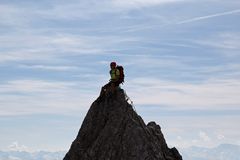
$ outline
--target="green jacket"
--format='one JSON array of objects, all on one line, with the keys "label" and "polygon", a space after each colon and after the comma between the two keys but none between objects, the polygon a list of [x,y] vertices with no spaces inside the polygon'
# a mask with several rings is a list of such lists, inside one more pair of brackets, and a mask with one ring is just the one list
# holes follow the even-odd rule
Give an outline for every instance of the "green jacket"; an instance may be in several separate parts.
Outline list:
[{"label": "green jacket", "polygon": [[120,71],[116,68],[115,69],[111,69],[110,71],[110,75],[111,77],[110,81],[118,81],[120,75]]}]

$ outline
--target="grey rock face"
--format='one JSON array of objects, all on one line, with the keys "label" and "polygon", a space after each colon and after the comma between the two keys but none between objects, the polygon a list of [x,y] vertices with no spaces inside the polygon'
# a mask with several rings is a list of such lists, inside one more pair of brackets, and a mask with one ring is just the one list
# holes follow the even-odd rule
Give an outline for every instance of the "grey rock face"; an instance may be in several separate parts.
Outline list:
[{"label": "grey rock face", "polygon": [[64,158],[64,160],[183,160],[176,148],[169,149],[166,143],[160,127],[155,122],[151,122],[146,125],[140,116],[134,111],[132,106],[126,101],[125,95],[123,90],[119,90],[112,94],[106,94],[101,96],[95,101],[94,101],[87,114],[83,122],[79,132],[76,138],[73,142],[70,149]]}]

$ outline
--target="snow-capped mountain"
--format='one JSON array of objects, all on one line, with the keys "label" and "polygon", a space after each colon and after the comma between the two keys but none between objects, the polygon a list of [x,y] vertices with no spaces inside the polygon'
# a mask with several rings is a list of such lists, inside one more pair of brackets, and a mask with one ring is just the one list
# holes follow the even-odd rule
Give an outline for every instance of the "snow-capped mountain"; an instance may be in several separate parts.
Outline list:
[{"label": "snow-capped mountain", "polygon": [[[213,148],[196,147],[192,147],[185,149],[179,149],[183,157],[183,160],[240,160],[239,156],[240,154],[240,147],[239,145],[227,144],[222,144],[217,147]],[[44,151],[36,152],[16,151],[0,151],[0,160],[62,160],[65,155],[67,151],[51,152]]]},{"label": "snow-capped mountain", "polygon": [[62,160],[65,154],[66,153],[61,151],[57,152],[45,152],[47,151],[34,152],[18,151],[0,151],[0,160]]},{"label": "snow-capped mountain", "polygon": [[184,160],[240,160],[239,156],[240,154],[240,147],[239,145],[227,144],[222,144],[214,148],[193,147],[192,147],[185,149],[180,150],[181,155],[182,153],[183,159]]}]

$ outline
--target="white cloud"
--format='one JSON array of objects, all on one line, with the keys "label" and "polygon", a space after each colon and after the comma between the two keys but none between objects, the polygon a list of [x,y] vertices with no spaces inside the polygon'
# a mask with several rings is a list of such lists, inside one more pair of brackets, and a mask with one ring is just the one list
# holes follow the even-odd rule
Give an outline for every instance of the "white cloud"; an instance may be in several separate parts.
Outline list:
[{"label": "white cloud", "polygon": [[[108,37],[100,38],[92,36],[82,36],[80,35],[76,36],[71,34],[55,35],[42,35],[38,33],[33,32],[32,34],[24,34],[24,33],[6,36],[0,36],[0,43],[4,46],[0,54],[1,55],[0,59],[0,63],[4,63],[12,61],[21,61],[42,60],[49,61],[53,60],[55,61],[60,58],[64,56],[83,55],[92,55],[107,54],[105,48],[107,44],[106,42],[111,40],[114,37]],[[117,40],[122,39],[120,38],[116,38]]]},{"label": "white cloud", "polygon": [[9,150],[14,151],[21,151],[19,152],[24,151],[29,151],[28,147],[24,146],[26,145],[21,145],[16,141],[14,142],[10,145],[8,147]]},{"label": "white cloud", "polygon": [[[239,55],[239,52],[231,52],[232,50],[236,50],[236,51],[240,50],[240,33],[238,32],[224,32],[216,35],[210,36],[206,39],[198,41],[197,40],[193,40],[193,42],[194,42],[201,45],[210,47],[219,49],[220,50],[224,50],[222,49],[228,50],[228,54],[227,52],[226,55],[231,55],[233,53],[237,55]],[[219,52],[222,53],[226,53],[224,52]]]},{"label": "white cloud", "polygon": [[[160,68],[160,70],[166,68],[164,67],[169,68],[174,67],[174,68],[178,67],[179,68],[185,68],[189,67],[185,64],[184,63],[181,56],[163,56],[154,54],[150,54],[146,53],[147,54],[133,54],[129,55],[129,59],[134,59],[134,61],[130,61],[127,59],[126,65],[131,67],[128,68],[135,67],[145,69],[149,69],[149,68],[153,69]],[[160,52],[163,52],[167,50],[161,49],[160,48]],[[186,60],[188,60],[186,59],[192,60],[188,57],[183,59]],[[127,54],[122,56],[126,56],[127,58]],[[151,49],[150,46],[149,49]],[[156,72],[158,72],[157,70]]]},{"label": "white cloud", "polygon": [[240,82],[234,79],[224,80],[209,80],[202,83],[195,84],[183,83],[179,82],[163,81],[158,79],[148,78],[137,78],[135,79],[129,80],[128,85],[128,91],[129,95],[136,104],[150,104],[161,105],[174,106],[180,109],[189,108],[210,109],[223,109],[227,107],[228,109],[235,108],[240,105],[240,101],[238,95],[240,95]]},{"label": "white cloud", "polygon": [[211,141],[211,140],[207,134],[203,131],[200,131],[199,134],[200,139],[206,142]]},{"label": "white cloud", "polygon": [[19,26],[23,27],[27,27],[31,26],[31,22],[37,19],[42,20],[50,20],[54,19],[61,20],[90,19],[93,17],[99,16],[100,14],[113,13],[122,13],[126,10],[139,9],[139,8],[176,3],[188,1],[195,1],[193,0],[130,0],[132,1],[124,0],[105,0],[99,1],[95,0],[81,1],[77,1],[73,0],[68,2],[60,2],[56,3],[52,2],[49,2],[49,6],[45,7],[37,7],[31,4],[23,6],[13,5],[0,5],[0,19],[3,19],[0,23],[11,26],[15,27]]},{"label": "white cloud", "polygon": [[88,1],[83,1],[77,2],[75,1],[67,3],[60,3],[56,4],[51,8],[47,10],[42,10],[35,12],[41,17],[43,17],[49,19],[70,19],[68,20],[77,19],[90,19],[97,16],[101,14],[112,13],[122,13],[127,10],[137,9],[145,7],[149,7],[159,5],[163,5],[171,3],[183,2],[188,1],[192,1],[190,0],[130,0],[132,1],[124,0],[106,0],[98,1],[94,0],[90,0]]},{"label": "white cloud", "polygon": [[[166,137],[166,141],[172,146],[176,146],[182,148],[186,148],[192,146],[210,147],[214,147],[223,143],[228,144],[237,144],[239,143],[235,140],[240,138],[239,131],[240,127],[237,123],[233,123],[233,121],[239,121],[240,117],[237,115],[226,115],[228,114],[221,115],[217,115],[217,114],[209,116],[203,114],[195,115],[197,114],[192,115],[187,113],[181,116],[160,116],[161,114],[154,116],[152,114],[154,111],[146,107],[143,113],[140,114],[144,120],[153,121],[153,120],[161,126],[163,132]],[[144,117],[147,111],[148,117]],[[136,107],[138,110],[137,106]]]},{"label": "white cloud", "polygon": [[73,86],[77,85],[75,83],[67,82],[54,82],[56,81],[51,82],[40,80],[15,80],[13,81],[9,81],[8,83],[0,85],[1,90],[0,93],[13,92],[29,93],[40,92],[56,92],[61,90],[65,90],[72,86]]},{"label": "white cloud", "polygon": [[70,20],[77,19],[88,19],[93,15],[106,9],[104,8],[105,3],[101,1],[102,3],[97,2],[99,1],[78,1],[80,2],[72,1],[74,2],[62,3],[57,3],[53,6],[50,8],[46,10],[38,10],[37,12],[39,16],[47,19],[60,19],[64,20],[66,19]]},{"label": "white cloud", "polygon": [[74,66],[57,66],[41,65],[22,65],[18,66],[21,68],[32,69],[39,69],[43,70],[58,71],[71,71],[79,69],[78,67]]},{"label": "white cloud", "polygon": [[0,36],[0,41],[3,46],[4,44],[4,48],[7,47],[12,47],[14,46],[19,48],[17,49],[25,48],[29,49],[29,48],[33,49],[37,48],[53,48],[57,47],[61,48],[66,47],[87,47],[91,44],[88,43],[94,38],[92,37],[75,35],[71,34],[59,34],[61,35],[56,34],[46,35],[48,34],[43,34],[36,32],[32,31],[31,33],[27,32],[26,34],[24,30],[24,32],[20,32],[15,34],[10,34],[7,36],[3,36],[5,35]]},{"label": "white cloud", "polygon": [[224,12],[214,14],[205,16],[197,17],[185,20],[177,23],[178,24],[190,23],[203,20],[217,17],[229,15],[234,14],[240,13],[240,9],[236,9],[238,10],[235,10]]},{"label": "white cloud", "polygon": [[219,143],[214,142],[207,133],[203,131],[199,131],[198,136],[197,138],[191,140],[189,139],[185,139],[186,143],[186,144],[187,145],[183,146],[180,147],[184,148],[192,146],[201,146],[208,147],[212,147],[217,144]]},{"label": "white cloud", "polygon": [[17,27],[22,26],[20,27],[26,26],[26,24],[29,20],[28,21],[26,17],[27,15],[23,13],[25,12],[23,11],[27,11],[25,10],[24,9],[9,5],[0,4],[0,24],[6,26],[19,26]]},{"label": "white cloud", "polygon": [[61,114],[74,113],[79,112],[88,108],[93,101],[98,95],[100,90],[99,86],[98,90],[91,88],[98,88],[96,86],[101,85],[97,83],[83,82],[68,82],[54,81],[32,80],[16,80],[14,81],[10,81],[4,84],[0,84],[0,115],[16,115],[40,113],[63,113]]},{"label": "white cloud", "polygon": [[22,159],[17,157],[11,156],[9,156],[7,160],[22,160]]},{"label": "white cloud", "polygon": [[217,137],[218,140],[222,140],[226,137],[224,135],[220,134],[218,134]]},{"label": "white cloud", "polygon": [[152,6],[168,4],[169,3],[180,2],[187,1],[185,0],[130,0],[132,1],[126,0],[113,0],[112,2],[114,6],[122,8],[128,8],[126,9],[134,8],[132,9],[137,8],[139,8]]},{"label": "white cloud", "polygon": [[[81,33],[74,34],[72,33],[55,33],[47,34],[40,31],[32,29],[27,30],[22,30],[15,33],[10,33],[7,35],[0,35],[0,42],[3,47],[0,53],[0,63],[4,63],[14,61],[34,61],[32,60],[43,61],[41,60],[52,62],[52,61],[56,62],[56,60],[64,60],[63,57],[68,56],[75,56],[86,55],[84,56],[93,55],[112,55],[113,52],[130,48],[131,47],[120,47],[129,43],[142,41],[142,39],[135,37],[131,36],[111,35],[103,35],[99,36],[95,35],[85,35]],[[49,32],[46,28],[43,32]]]},{"label": "white cloud", "polygon": [[51,59],[55,56],[54,55],[51,50],[41,49],[40,50],[36,49],[28,49],[24,48],[26,49],[21,49],[12,51],[8,51],[0,53],[1,54],[0,63],[3,63],[17,61],[26,61],[37,60],[41,60],[46,59],[44,60]]},{"label": "white cloud", "polygon": [[181,136],[177,136],[177,140],[182,140],[182,137]]}]

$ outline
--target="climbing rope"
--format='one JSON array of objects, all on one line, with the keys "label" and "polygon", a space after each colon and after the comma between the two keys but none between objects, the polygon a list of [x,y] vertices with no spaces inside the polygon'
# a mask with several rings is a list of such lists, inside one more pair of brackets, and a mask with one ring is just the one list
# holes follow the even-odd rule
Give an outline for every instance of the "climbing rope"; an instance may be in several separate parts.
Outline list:
[{"label": "climbing rope", "polygon": [[130,101],[131,106],[132,106],[134,111],[137,113],[137,112],[132,100],[130,98],[126,93],[124,90],[125,97],[127,102]]},{"label": "climbing rope", "polygon": [[[156,145],[156,143],[152,137],[150,133],[145,127],[142,123],[141,120],[138,115],[135,107],[132,100],[130,98],[126,93],[124,90],[124,92],[127,103],[129,100],[133,109],[136,113],[137,114],[137,118],[139,122],[140,125],[144,131],[148,139]],[[158,160],[158,157],[154,154],[155,152],[154,148],[151,144],[150,147],[151,147],[153,154],[153,156],[157,158]]]}]

